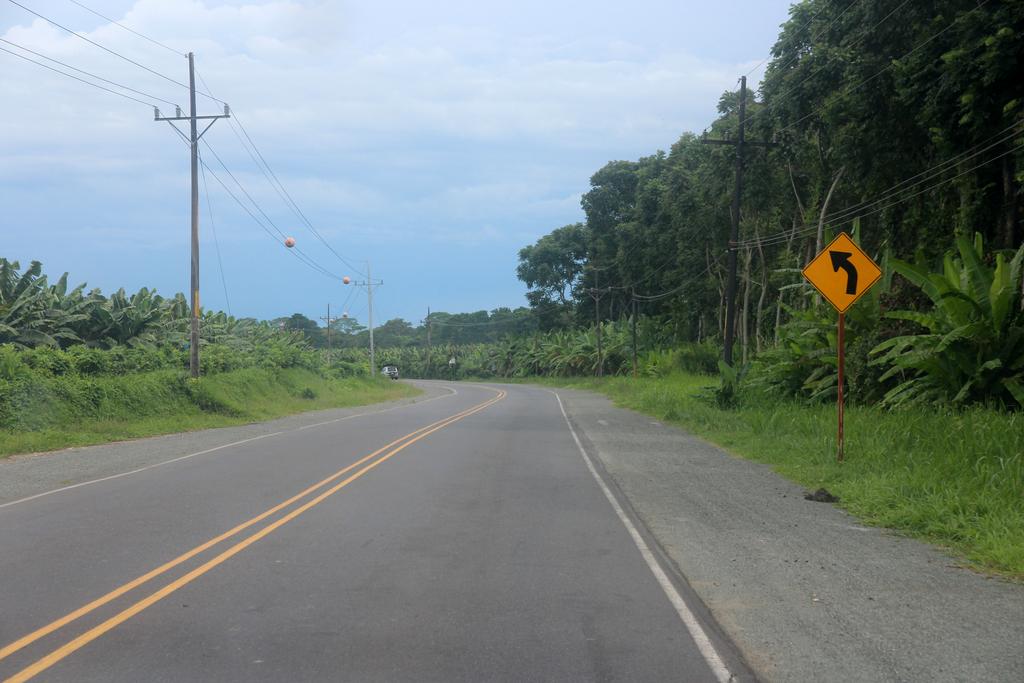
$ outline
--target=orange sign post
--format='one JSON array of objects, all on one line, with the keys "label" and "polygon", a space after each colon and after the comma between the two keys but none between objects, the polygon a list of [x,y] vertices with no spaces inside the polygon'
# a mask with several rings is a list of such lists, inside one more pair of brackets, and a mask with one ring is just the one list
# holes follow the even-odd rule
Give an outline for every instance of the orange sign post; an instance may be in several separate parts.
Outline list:
[{"label": "orange sign post", "polygon": [[841,462],[844,458],[844,391],[845,369],[845,312],[881,278],[882,271],[866,253],[844,232],[840,234],[811,261],[802,271],[804,276],[838,311],[838,394],[837,398],[838,412],[837,459]]}]

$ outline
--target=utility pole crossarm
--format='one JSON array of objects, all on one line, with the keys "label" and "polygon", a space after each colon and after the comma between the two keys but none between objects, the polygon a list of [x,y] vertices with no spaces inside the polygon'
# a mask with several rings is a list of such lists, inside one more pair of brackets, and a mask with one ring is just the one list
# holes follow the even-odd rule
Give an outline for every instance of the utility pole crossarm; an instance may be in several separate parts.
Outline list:
[{"label": "utility pole crossarm", "polygon": [[[193,117],[185,116],[163,117],[159,115],[159,110],[157,110],[157,116],[153,119],[156,121],[191,121]],[[206,115],[194,117],[197,120],[214,120],[232,117],[226,106],[226,113],[218,115]]]}]

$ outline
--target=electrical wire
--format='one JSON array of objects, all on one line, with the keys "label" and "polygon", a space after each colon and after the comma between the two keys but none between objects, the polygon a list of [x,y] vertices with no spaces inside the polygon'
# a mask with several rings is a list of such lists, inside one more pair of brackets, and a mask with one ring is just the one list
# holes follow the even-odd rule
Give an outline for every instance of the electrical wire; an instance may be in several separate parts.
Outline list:
[{"label": "electrical wire", "polygon": [[71,65],[43,54],[7,39],[0,38],[0,41],[41,58],[108,84],[112,85],[148,98],[174,106],[180,106],[179,104],[156,96],[149,93],[132,88]]},{"label": "electrical wire", "polygon": [[214,241],[218,264],[228,315],[231,316],[231,311],[230,300],[223,265],[222,256],[215,224],[206,176],[205,164],[200,164],[201,171],[209,218]]},{"label": "electrical wire", "polygon": [[286,202],[311,231],[337,259],[361,277],[366,277],[365,273],[337,252],[315,227],[302,211],[283,185],[254,142],[240,119],[235,115],[235,121],[254,151],[273,179],[273,183],[278,186],[286,199]]},{"label": "electrical wire", "polygon": [[[29,13],[74,36],[99,48],[112,55],[165,80],[186,89],[190,89],[189,85],[168,76],[103,45],[49,18],[14,0],[7,1],[17,6]],[[222,104],[227,104],[207,93],[197,90],[196,93],[209,98]]]},{"label": "electrical wire", "polygon": [[348,309],[352,298],[356,290],[355,288],[349,288],[348,293],[342,305],[342,310],[347,314]]},{"label": "electrical wire", "polygon": [[186,54],[172,48],[161,42],[139,32],[117,21],[106,16],[76,0],[68,0],[68,1],[93,14],[127,31],[175,54],[182,57],[187,57]]},{"label": "electrical wire", "polygon": [[[281,244],[280,240],[274,234],[247,205],[238,198],[227,185],[204,161],[202,164],[206,170],[221,186],[228,194],[253,220],[258,226],[266,232],[275,243]],[[334,279],[339,279],[338,277],[320,266],[301,251],[295,248],[287,249],[287,251],[300,261],[312,269],[329,278]]]},{"label": "electrical wire", "polygon": [[726,251],[721,254],[714,260],[709,263],[701,272],[685,281],[673,289],[651,295],[643,295],[635,294],[631,297],[638,302],[651,302],[660,300],[676,294],[699,280],[711,271],[715,266],[719,265],[728,252]]},{"label": "electrical wire", "polygon": [[644,277],[631,283],[630,285],[618,286],[611,286],[610,289],[627,290],[631,290],[640,284],[647,282],[652,278],[671,264],[677,261],[677,255],[672,255],[659,266],[652,271],[648,272]]},{"label": "electrical wire", "polygon": [[249,201],[260,213],[267,222],[279,235],[282,240],[288,237],[265,212],[230,170],[222,159],[213,148],[207,140],[203,139],[202,142],[211,153],[235,184],[246,197]]},{"label": "electrical wire", "polygon": [[[339,254],[320,233],[302,211],[281,182],[245,128],[239,116],[234,111],[232,119],[228,119],[229,126],[242,146],[278,195],[286,205],[328,249],[341,262],[353,272],[361,277],[366,277],[365,273]],[[202,75],[197,69],[197,74],[201,82],[207,90],[211,90]],[[244,138],[239,134],[239,130],[244,134]]]},{"label": "electrical wire", "polygon": [[[1001,158],[1024,149],[1024,142],[984,161],[951,177],[929,186],[915,193],[876,208],[874,210],[851,217],[843,217],[832,220],[827,220],[823,225],[832,227],[856,220],[860,218],[869,217],[887,209],[915,198],[932,190],[953,181],[986,165]],[[794,235],[805,235],[817,230],[816,226],[808,226],[807,228],[799,229],[794,233],[788,233]],[[772,242],[760,242],[761,247],[777,243],[785,240],[776,240]],[[758,242],[751,242],[740,246],[758,245]]]},{"label": "electrical wire", "polygon": [[[1024,130],[1014,130],[1021,126],[1021,122],[1015,122],[998,133],[957,155],[899,183],[889,188],[874,200],[866,201],[837,213],[826,216],[826,222],[832,222],[850,217],[860,213],[864,210],[896,196],[900,193],[917,187],[924,183],[937,177],[950,168],[977,157],[992,149],[1021,135]],[[923,190],[927,191],[942,184],[947,181],[941,181]],[[974,170],[989,163],[991,159],[975,166],[970,170]]]},{"label": "electrical wire", "polygon": [[[205,138],[202,142],[213,155],[224,170],[257,211],[261,214],[266,221],[279,235],[282,240],[287,239],[286,235],[269,216],[229,169],[225,163]],[[321,273],[333,279],[342,280],[340,277],[318,263],[301,249],[293,246],[290,250],[302,256],[309,265]]]},{"label": "electrical wire", "polygon": [[[522,321],[520,320],[511,319],[501,320],[493,320],[477,322],[463,323],[454,323],[436,319],[431,317],[428,322],[432,324],[444,327],[461,328],[467,328],[487,326],[498,325],[514,325]],[[431,316],[436,315],[434,312]]]},{"label": "electrical wire", "polygon": [[[905,179],[885,190],[875,198],[825,216],[824,224],[832,224],[848,218],[869,215],[863,212],[904,192],[915,188],[939,176],[949,168],[976,157],[1014,138],[1024,132],[1016,129],[1023,125],[1019,122],[1015,122],[993,136],[967,150],[916,175]],[[759,239],[738,241],[738,246],[760,245],[764,246],[785,241],[796,235],[800,235],[817,230],[816,225],[805,225],[798,228]],[[946,183],[949,179],[934,184],[911,196],[912,198]],[[969,170],[975,170],[1000,157],[994,157],[975,166]],[[962,173],[954,177],[961,177]]]},{"label": "electrical wire", "polygon": [[0,51],[7,53],[41,67],[104,91],[139,103],[149,107],[155,107],[154,103],[145,101],[118,91],[113,90],[48,65],[2,47],[0,47]]}]

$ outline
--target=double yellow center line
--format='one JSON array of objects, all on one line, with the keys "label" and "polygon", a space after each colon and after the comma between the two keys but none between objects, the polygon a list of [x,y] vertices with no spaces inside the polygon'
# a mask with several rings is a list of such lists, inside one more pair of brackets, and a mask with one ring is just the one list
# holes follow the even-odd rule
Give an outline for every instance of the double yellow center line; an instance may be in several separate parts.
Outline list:
[{"label": "double yellow center line", "polygon": [[[279,504],[198,546],[39,629],[30,633],[0,649],[0,661],[31,644],[174,568],[312,494],[334,483],[332,486],[223,552],[53,651],[6,680],[5,683],[19,683],[30,679],[177,590],[191,582],[294,519],[414,443],[505,398],[507,392],[498,389],[496,397],[414,431],[389,443]],[[361,468],[346,478],[340,479],[356,468]]]}]

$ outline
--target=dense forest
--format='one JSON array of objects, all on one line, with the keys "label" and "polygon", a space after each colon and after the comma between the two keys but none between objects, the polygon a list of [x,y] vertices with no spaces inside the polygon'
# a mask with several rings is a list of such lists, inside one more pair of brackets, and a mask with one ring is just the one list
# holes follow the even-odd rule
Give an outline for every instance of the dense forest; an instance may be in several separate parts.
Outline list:
[{"label": "dense forest", "polygon": [[[946,378],[954,398],[982,365],[1019,388],[1022,286],[1020,267],[1022,183],[1024,176],[1024,3],[941,0],[930,2],[807,0],[794,6],[772,51],[761,86],[746,93],[746,139],[767,144],[745,148],[738,242],[737,355],[744,364],[763,352],[764,362],[794,373],[777,379],[790,389],[819,390],[824,351],[835,346],[828,333],[834,317],[803,279],[799,270],[839,231],[851,232],[886,269],[885,283],[853,311],[852,334],[862,387],[893,390],[899,373],[917,374],[927,335],[939,335],[936,349],[953,351],[959,344],[975,369]],[[701,134],[685,133],[670,148],[635,161],[612,161],[596,172],[582,201],[586,222],[559,227],[520,251],[519,276],[529,287],[528,299],[542,330],[560,330],[623,319],[636,310],[661,322],[663,345],[722,338],[725,325],[726,269],[736,165],[734,146],[706,143],[738,140],[740,90],[723,93],[716,120]],[[950,296],[972,301],[977,312],[948,311]],[[929,268],[950,278],[952,293],[929,282]],[[885,359],[904,366],[887,376]],[[888,343],[919,331],[921,339]],[[996,299],[1013,313],[990,310]],[[993,378],[975,377],[975,389]]]},{"label": "dense forest", "polygon": [[[800,269],[822,245],[823,236],[858,226],[862,245],[874,255],[889,251],[904,258],[941,256],[958,236],[980,232],[988,246],[1013,249],[1021,244],[1022,118],[1024,111],[1024,2],[977,3],[972,0],[901,3],[890,0],[808,0],[794,6],[774,48],[760,89],[747,95],[747,139],[776,142],[776,146],[747,148],[740,216],[741,336],[748,353],[775,339],[778,326],[788,318],[779,306],[799,301]],[[628,315],[634,291],[644,314],[664,317],[679,341],[718,335],[723,326],[724,269],[734,178],[734,148],[702,144],[707,140],[737,138],[739,92],[721,96],[718,117],[703,135],[685,133],[671,148],[634,161],[612,161],[595,173],[582,202],[587,221],[558,228],[520,252],[519,276],[530,288],[528,299],[546,329],[592,323],[596,310],[589,290],[609,288],[599,315],[606,320]]]},{"label": "dense forest", "polygon": [[[528,307],[454,314],[434,311],[423,321],[389,320],[373,330],[381,358],[402,364],[407,375],[511,376],[662,372],[668,367],[712,372],[726,325],[727,254],[738,257],[736,370],[769,390],[816,400],[835,395],[835,314],[802,278],[801,269],[837,232],[848,231],[882,267],[885,277],[848,313],[849,387],[853,400],[894,405],[907,401],[1024,405],[1024,233],[1021,223],[1024,147],[1024,0],[985,1],[805,0],[792,7],[756,88],[724,92],[718,103],[718,116],[703,133],[684,133],[670,148],[633,161],[614,160],[595,172],[581,201],[586,221],[556,228],[519,252],[518,276],[526,285]],[[68,287],[67,276],[50,285],[37,262],[21,272],[19,264],[0,259],[0,342],[17,348],[162,349],[159,363],[180,364],[187,346],[187,301],[182,294],[166,299],[149,290],[108,295]],[[350,372],[363,371],[370,332],[355,319],[337,317],[328,328],[301,314],[264,322],[204,311],[201,342],[210,348],[204,371],[329,347]],[[738,139],[741,107],[746,115],[738,239],[730,243]]]}]

